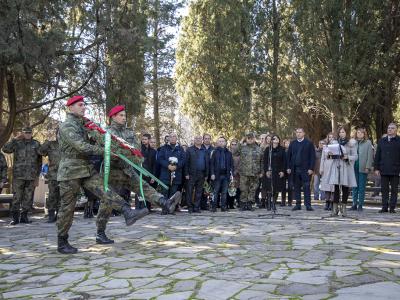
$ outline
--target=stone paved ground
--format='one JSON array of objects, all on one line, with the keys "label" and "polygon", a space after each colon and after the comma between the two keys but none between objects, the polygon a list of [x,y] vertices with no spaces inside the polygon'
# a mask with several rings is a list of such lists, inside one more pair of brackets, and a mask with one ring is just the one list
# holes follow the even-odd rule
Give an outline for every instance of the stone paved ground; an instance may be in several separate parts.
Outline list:
[{"label": "stone paved ground", "polygon": [[84,220],[81,213],[76,214],[70,240],[75,245],[80,245],[80,252],[73,256],[60,255],[56,251],[55,224],[46,224],[38,215],[31,225],[10,227],[5,224],[8,219],[3,219],[0,226],[0,298],[15,298],[96,299],[100,298],[119,299],[258,299],[394,299],[400,296],[400,215],[378,214],[376,209],[370,208],[361,214],[349,213],[349,218],[324,218],[327,214],[318,206],[315,212],[292,212],[287,208],[278,211],[286,216],[279,215],[274,218],[265,210],[242,213],[231,211],[227,213],[206,213],[190,215],[183,213],[173,216],[150,215],[131,227],[125,227],[121,217],[113,217],[108,233],[117,241],[113,246],[102,246],[94,244],[95,220]]}]

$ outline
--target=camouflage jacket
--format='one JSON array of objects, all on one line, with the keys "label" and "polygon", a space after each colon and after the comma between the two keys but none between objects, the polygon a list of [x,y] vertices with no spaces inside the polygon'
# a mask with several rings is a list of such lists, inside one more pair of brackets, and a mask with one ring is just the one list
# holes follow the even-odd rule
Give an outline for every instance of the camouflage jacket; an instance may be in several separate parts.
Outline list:
[{"label": "camouflage jacket", "polygon": [[58,136],[60,155],[60,161],[57,176],[57,181],[67,181],[67,180],[83,178],[92,176],[95,172],[94,165],[90,163],[88,156],[91,155],[103,155],[103,148],[98,145],[93,145],[89,143],[89,138],[86,130],[84,127],[84,120],[81,118],[71,113],[67,113],[67,118],[60,126]]},{"label": "camouflage jacket", "polygon": [[41,171],[42,157],[39,153],[40,143],[36,140],[32,139],[30,140],[20,139],[13,139],[9,142],[3,146],[3,152],[8,153],[13,153],[13,179],[36,180],[39,176]]},{"label": "camouflage jacket", "polygon": [[[114,135],[123,139],[131,145],[140,150],[141,149],[139,145],[138,144],[137,139],[133,131],[125,126],[126,125],[121,125],[113,121],[112,121],[110,126],[107,128],[108,132]],[[111,167],[111,168],[114,172],[118,170],[123,170],[123,172],[127,175],[132,176],[132,172],[134,172],[134,169],[118,158],[113,158],[112,156]]]},{"label": "camouflage jacket", "polygon": [[257,176],[262,173],[263,161],[263,152],[261,148],[257,144],[245,145],[239,144],[239,145],[235,152],[234,151],[234,155],[239,155],[240,157],[239,162],[240,160],[239,167],[239,174],[242,176]]},{"label": "camouflage jacket", "polygon": [[3,154],[0,151],[0,182],[7,182],[7,171],[8,169],[7,162]]},{"label": "camouflage jacket", "polygon": [[39,149],[39,153],[43,156],[48,156],[49,166],[49,170],[47,175],[47,179],[52,180],[57,180],[57,173],[59,165],[60,159],[60,154],[58,141],[45,141],[45,142]]}]

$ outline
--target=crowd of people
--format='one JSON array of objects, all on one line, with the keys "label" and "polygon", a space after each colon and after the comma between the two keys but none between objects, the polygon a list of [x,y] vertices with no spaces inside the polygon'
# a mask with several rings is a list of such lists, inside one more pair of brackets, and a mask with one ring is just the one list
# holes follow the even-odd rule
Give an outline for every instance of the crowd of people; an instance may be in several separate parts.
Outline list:
[{"label": "crowd of people", "polygon": [[[215,213],[219,208],[222,212],[237,208],[242,211],[254,210],[255,206],[275,211],[279,200],[281,206],[293,206],[292,211],[302,210],[302,200],[307,211],[313,211],[311,199],[313,189],[314,200],[325,201],[325,210],[331,211],[331,216],[346,216],[348,199],[351,192],[353,202],[351,210],[363,211],[368,173],[373,171],[381,180],[382,206],[381,213],[395,213],[397,199],[400,169],[400,139],[397,135],[397,124],[388,124],[387,133],[374,147],[364,128],[358,128],[352,138],[345,127],[339,127],[336,133],[330,133],[316,145],[306,137],[303,127],[295,130],[296,139],[283,141],[277,134],[261,134],[258,141],[256,134],[249,131],[241,141],[234,139],[228,142],[224,136],[217,137],[214,144],[210,134],[195,135],[190,145],[180,145],[176,132],[172,132],[165,136],[163,145],[156,149],[156,141],[147,133],[142,134],[140,143],[132,130],[126,127],[126,114],[124,106],[116,106],[110,110],[108,132],[120,138],[140,150],[144,157],[143,166],[152,176],[145,176],[142,182],[140,174],[118,157],[111,157],[109,177],[110,189],[104,188],[101,166],[104,146],[101,142],[90,139],[84,126],[85,104],[83,96],[76,96],[69,99],[66,105],[68,110],[67,119],[61,124],[59,129],[50,133],[51,138],[42,144],[32,138],[32,128],[26,126],[21,133],[4,145],[3,152],[13,154],[13,200],[10,208],[12,220],[10,224],[30,223],[28,216],[33,204],[33,193],[42,169],[42,156],[48,156],[47,178],[49,190],[46,206],[48,210],[48,222],[57,222],[58,240],[58,251],[62,253],[76,253],[77,249],[68,243],[68,233],[72,224],[77,198],[82,190],[92,201],[98,201],[96,243],[109,244],[114,242],[105,233],[107,223],[113,212],[123,215],[128,226],[145,216],[155,206],[161,207],[162,214],[172,214],[187,206],[188,213],[200,213],[204,209]],[[7,181],[7,163],[0,152],[0,189]],[[130,205],[132,191],[135,196],[135,210]],[[162,188],[155,178],[169,188]]]}]

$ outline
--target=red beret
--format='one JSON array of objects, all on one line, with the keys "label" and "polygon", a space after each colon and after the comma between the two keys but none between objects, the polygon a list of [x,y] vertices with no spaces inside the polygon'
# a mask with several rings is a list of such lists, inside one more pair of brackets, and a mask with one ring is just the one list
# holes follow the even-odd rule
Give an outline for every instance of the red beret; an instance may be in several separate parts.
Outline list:
[{"label": "red beret", "polygon": [[119,113],[120,112],[125,110],[125,106],[121,105],[118,105],[114,107],[109,111],[108,117],[111,117]]},{"label": "red beret", "polygon": [[74,96],[69,99],[68,100],[66,106],[69,106],[75,103],[80,101],[84,101],[84,97],[82,96]]}]

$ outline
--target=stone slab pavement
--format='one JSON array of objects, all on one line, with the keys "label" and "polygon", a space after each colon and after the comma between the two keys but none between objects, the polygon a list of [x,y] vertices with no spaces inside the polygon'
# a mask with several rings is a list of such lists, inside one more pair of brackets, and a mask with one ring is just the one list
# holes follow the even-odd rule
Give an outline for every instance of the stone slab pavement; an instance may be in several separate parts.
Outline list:
[{"label": "stone slab pavement", "polygon": [[330,218],[320,205],[314,212],[293,212],[288,208],[279,208],[276,216],[265,210],[256,210],[252,212],[241,212],[234,210],[227,212],[192,214],[182,212],[175,215],[162,216],[157,212],[150,215],[130,227],[125,226],[122,217],[112,217],[107,232],[110,237],[115,239],[115,244],[106,246],[94,244],[95,219],[83,219],[82,213],[76,213],[70,236],[70,243],[79,247],[79,254],[67,256],[56,252],[56,233],[54,224],[47,224],[41,215],[34,216],[32,224],[26,225],[8,226],[9,218],[0,219],[0,299],[30,298],[59,299],[209,299],[213,300],[226,299],[360,299],[365,300],[398,299],[400,292],[400,214],[378,214],[375,208],[366,208],[363,213],[349,212],[348,218]]}]

